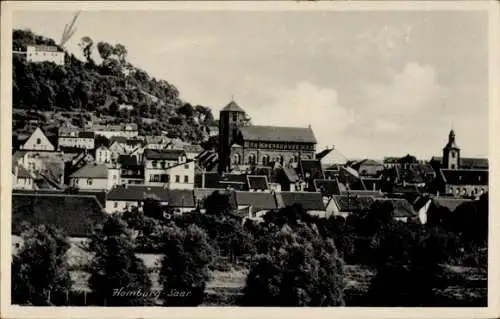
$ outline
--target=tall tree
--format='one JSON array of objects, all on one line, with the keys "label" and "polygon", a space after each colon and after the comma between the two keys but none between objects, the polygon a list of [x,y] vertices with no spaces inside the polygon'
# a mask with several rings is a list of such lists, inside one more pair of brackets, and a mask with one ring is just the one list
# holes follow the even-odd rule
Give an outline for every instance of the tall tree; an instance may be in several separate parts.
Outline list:
[{"label": "tall tree", "polygon": [[50,294],[64,292],[71,288],[72,282],[70,277],[67,256],[66,252],[70,249],[70,244],[65,235],[59,230],[49,226],[40,225],[32,227],[26,228],[21,235],[22,239],[22,247],[18,254],[13,256],[12,267],[12,282],[11,286],[12,292],[12,302],[18,304],[30,304],[40,306],[47,306],[51,305],[50,298]]},{"label": "tall tree", "polygon": [[106,306],[130,306],[149,305],[154,301],[150,298],[132,294],[135,292],[149,293],[151,288],[151,281],[149,277],[148,271],[143,262],[135,254],[131,231],[127,228],[127,224],[117,215],[111,215],[100,228],[95,230],[88,245],[88,250],[94,254],[90,266],[90,271],[89,286],[99,300],[104,302]]},{"label": "tall tree", "polygon": [[271,249],[265,254],[259,256],[252,265],[249,273],[240,303],[245,306],[344,306],[343,293],[343,262],[338,256],[332,239],[323,239],[315,227],[311,227],[300,222],[294,231],[289,225],[284,225],[280,231],[271,233],[269,237]]},{"label": "tall tree", "polygon": [[82,37],[80,42],[79,45],[81,47],[83,55],[86,58],[87,62],[93,62],[92,58],[91,57],[93,50],[94,46],[94,42],[93,41],[90,37],[86,36],[85,36],[83,37]]},{"label": "tall tree", "polygon": [[163,240],[163,259],[161,260],[160,275],[160,281],[163,288],[163,298],[166,306],[197,306],[203,301],[203,297],[206,284],[209,278],[208,265],[212,263],[214,255],[213,250],[209,243],[206,233],[195,225],[191,225],[184,229],[178,227],[174,225],[165,229]]},{"label": "tall tree", "polygon": [[114,47],[110,44],[106,42],[98,42],[97,47],[100,56],[103,60],[107,60],[114,52]]},{"label": "tall tree", "polygon": [[125,46],[119,43],[115,45],[114,49],[114,53],[117,57],[119,61],[123,64],[125,64],[128,51],[127,50]]}]

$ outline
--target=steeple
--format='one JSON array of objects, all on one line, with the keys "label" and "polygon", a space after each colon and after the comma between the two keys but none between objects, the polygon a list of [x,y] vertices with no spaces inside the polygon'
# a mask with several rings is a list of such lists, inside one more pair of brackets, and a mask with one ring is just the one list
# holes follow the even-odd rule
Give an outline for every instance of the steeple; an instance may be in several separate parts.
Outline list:
[{"label": "steeple", "polygon": [[453,129],[451,129],[449,133],[448,140],[448,142],[445,148],[450,149],[458,149],[458,146],[456,144],[455,137],[455,133]]},{"label": "steeple", "polygon": [[443,159],[442,163],[444,168],[449,169],[458,169],[460,166],[460,148],[457,146],[455,138],[455,133],[453,129],[451,129],[448,136],[448,141],[446,145],[443,149]]}]

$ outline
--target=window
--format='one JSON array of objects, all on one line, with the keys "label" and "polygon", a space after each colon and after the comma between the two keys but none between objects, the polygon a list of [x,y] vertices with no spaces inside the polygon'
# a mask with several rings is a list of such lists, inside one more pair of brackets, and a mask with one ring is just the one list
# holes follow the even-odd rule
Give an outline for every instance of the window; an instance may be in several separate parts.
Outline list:
[{"label": "window", "polygon": [[269,157],[267,155],[263,155],[265,156],[262,156],[262,160],[260,161],[262,161],[262,165],[268,165],[269,163]]},{"label": "window", "polygon": [[175,182],[178,183],[180,182],[180,176],[179,175],[175,175]]},{"label": "window", "polygon": [[117,178],[117,176],[115,175],[113,175],[113,180],[116,180]]},{"label": "window", "polygon": [[37,145],[41,144],[41,139],[39,138],[36,139],[36,144],[39,144]]},{"label": "window", "polygon": [[184,183],[189,183],[189,177],[190,176],[186,175],[184,177]]},{"label": "window", "polygon": [[457,157],[456,156],[455,152],[451,152],[452,159],[453,158]]},{"label": "window", "polygon": [[166,164],[165,161],[162,161],[161,164],[161,168],[164,169],[166,168]]},{"label": "window", "polygon": [[189,164],[185,164],[184,167],[184,169],[189,169]]},{"label": "window", "polygon": [[152,167],[156,168],[157,166],[157,162],[158,161],[154,160],[152,162]]},{"label": "window", "polygon": [[475,188],[474,191],[475,194],[478,194],[478,188]]},{"label": "window", "polygon": [[235,155],[234,153],[233,160],[233,164],[237,165],[241,164],[241,159],[240,154],[236,153]]},{"label": "window", "polygon": [[117,208],[118,206],[118,202],[115,201],[114,204],[114,208]]},{"label": "window", "polygon": [[93,180],[89,178],[88,180],[87,178],[87,185],[92,185],[93,184]]},{"label": "window", "polygon": [[233,113],[233,121],[236,122],[237,120],[237,113]]},{"label": "window", "polygon": [[154,181],[156,182],[160,182],[160,175],[156,174],[155,176],[154,174]]},{"label": "window", "polygon": [[162,174],[160,178],[160,181],[163,183],[168,183],[169,181],[169,175],[167,174]]},{"label": "window", "polygon": [[250,154],[248,158],[248,164],[251,165],[255,165],[256,163],[256,159],[254,154]]},{"label": "window", "polygon": [[452,164],[451,167],[451,169],[455,169],[455,164]]}]

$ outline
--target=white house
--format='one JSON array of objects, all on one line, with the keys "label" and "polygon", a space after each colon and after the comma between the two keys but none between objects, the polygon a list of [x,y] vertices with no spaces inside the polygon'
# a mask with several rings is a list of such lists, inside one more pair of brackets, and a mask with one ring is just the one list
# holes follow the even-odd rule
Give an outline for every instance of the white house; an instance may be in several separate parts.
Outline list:
[{"label": "white house", "polygon": [[58,140],[58,146],[63,147],[76,148],[89,150],[94,149],[95,145],[95,136],[93,132],[77,131],[64,131],[63,134],[60,129]]},{"label": "white house", "polygon": [[112,151],[107,147],[103,145],[102,145],[98,147],[95,152],[95,159],[96,163],[101,164],[107,164],[111,163],[112,159]]},{"label": "white house", "polygon": [[112,137],[119,137],[130,138],[138,136],[138,129],[137,124],[133,123],[122,123],[124,124],[112,125],[95,125],[91,124],[86,126],[86,131],[93,131],[96,135],[100,135],[105,137],[109,139]]},{"label": "white house", "polygon": [[20,147],[21,150],[44,151],[55,151],[55,147],[54,146],[49,140],[42,130],[40,128],[36,128],[35,130],[27,140]]},{"label": "white house", "polygon": [[130,210],[134,207],[138,207],[142,209],[144,201],[148,199],[157,200],[160,205],[172,209],[174,213],[181,213],[193,211],[195,208],[195,203],[193,191],[189,190],[169,189],[163,186],[137,185],[125,185],[115,187],[108,193],[106,201],[106,213],[124,212],[126,210]]},{"label": "white house", "polygon": [[91,189],[108,190],[112,188],[116,185],[120,184],[120,172],[118,168],[113,168],[109,167],[105,164],[89,163],[74,173],[70,177],[70,185],[77,188],[82,189]]},{"label": "white house", "polygon": [[37,45],[28,45],[26,55],[27,53],[27,61],[32,62],[52,62],[58,65],[64,66],[65,62],[64,59],[65,53],[61,51],[55,46]]},{"label": "white house", "polygon": [[32,190],[37,188],[32,175],[21,165],[14,163],[13,162],[12,171],[12,187],[13,189],[17,189]]},{"label": "white house", "polygon": [[166,185],[171,189],[194,189],[194,183],[195,165],[193,161],[188,161],[184,150],[163,150],[161,151],[146,149],[143,154],[144,170],[144,179],[146,184],[151,185]]}]

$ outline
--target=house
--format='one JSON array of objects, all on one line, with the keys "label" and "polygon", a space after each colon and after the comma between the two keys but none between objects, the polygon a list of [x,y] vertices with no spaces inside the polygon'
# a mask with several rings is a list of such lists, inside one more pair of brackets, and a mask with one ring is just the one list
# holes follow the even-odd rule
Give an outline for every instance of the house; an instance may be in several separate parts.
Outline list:
[{"label": "house", "polygon": [[81,189],[104,189],[108,190],[116,185],[120,184],[120,172],[118,168],[111,168],[104,164],[89,163],[70,176],[70,185],[76,188]]},{"label": "house", "polygon": [[246,178],[247,176],[248,189],[251,191],[255,191],[259,192],[264,191],[269,191],[269,187],[270,188],[268,183],[267,176],[263,175],[247,175]]},{"label": "house", "polygon": [[323,197],[330,198],[334,195],[340,195],[341,192],[346,190],[345,185],[341,184],[337,179],[332,180],[324,179],[317,179],[315,180],[314,181],[315,191],[321,193]]},{"label": "house", "polygon": [[383,167],[386,168],[391,168],[395,167],[400,166],[400,158],[398,157],[384,157],[383,162]]},{"label": "house", "polygon": [[125,123],[113,125],[111,124],[104,125],[96,124],[92,124],[86,125],[85,130],[94,132],[96,136],[97,135],[103,136],[109,139],[113,137],[119,137],[130,138],[138,136],[138,128],[137,124],[133,123]]},{"label": "house", "polygon": [[100,145],[95,151],[95,162],[99,164],[108,164],[112,162],[112,151],[107,147],[103,145]]},{"label": "house", "polygon": [[64,67],[65,61],[65,54],[62,50],[55,46],[39,45],[28,45],[26,53],[27,61],[35,63],[46,62],[51,62]]},{"label": "house", "polygon": [[171,143],[171,139],[168,138],[163,136],[145,136],[144,140],[145,142],[145,146],[144,144],[145,149],[161,150],[166,149],[168,148]]},{"label": "house", "polygon": [[488,170],[470,169],[441,169],[437,182],[439,183],[439,189],[443,194],[447,194],[456,197],[478,197],[488,191],[488,176],[489,178]]},{"label": "house", "polygon": [[318,216],[322,217],[326,217],[326,208],[324,203],[322,194],[318,192],[288,192],[284,192],[276,193],[277,200],[279,208],[281,208],[296,205],[301,205],[304,210],[309,214]]},{"label": "house", "polygon": [[366,213],[370,211],[371,207],[375,201],[375,198],[370,195],[344,194],[342,195],[334,195],[329,203],[328,202],[327,209],[328,213],[337,216],[341,216],[346,217],[352,214],[361,214]]},{"label": "house", "polygon": [[379,177],[384,168],[384,165],[378,161],[370,159],[365,159],[351,164],[351,167],[356,170],[359,174],[360,176],[373,177]]},{"label": "house", "polygon": [[32,190],[37,188],[37,187],[35,183],[34,178],[23,166],[19,164],[13,163],[12,168],[12,189],[19,189]]},{"label": "house", "polygon": [[377,191],[381,191],[383,187],[383,184],[382,175],[376,178],[372,177],[362,177],[362,182],[367,190]]},{"label": "house", "polygon": [[169,189],[163,186],[137,185],[122,185],[112,188],[107,196],[106,205],[106,212],[110,213],[123,212],[134,207],[142,208],[145,200],[150,199],[157,200],[160,205],[170,208],[176,213],[181,213],[193,211],[196,207],[196,205],[193,190],[179,189]]},{"label": "house", "polygon": [[171,189],[193,189],[195,180],[194,173],[195,169],[195,165],[194,161],[188,161],[184,150],[154,150],[146,149],[143,154],[144,168],[144,175],[145,183],[149,185],[166,185]]},{"label": "house", "polygon": [[95,148],[95,137],[94,132],[83,131],[72,129],[64,128],[60,128],[58,136],[58,148],[64,147],[68,147],[82,149],[91,150]]},{"label": "house", "polygon": [[274,193],[268,192],[261,192],[239,191],[235,191],[236,199],[239,215],[245,220],[246,218],[258,221],[261,221],[263,216],[268,212],[278,209],[278,205],[276,197]]},{"label": "house", "polygon": [[21,150],[32,151],[55,151],[55,146],[51,142],[45,133],[38,127],[34,131],[28,138],[20,147]]},{"label": "house", "polygon": [[87,237],[94,226],[104,223],[106,217],[103,207],[94,195],[82,195],[61,194],[33,192],[19,192],[13,191],[12,196],[12,234],[17,235],[21,233],[23,223],[27,222],[34,225],[51,225],[60,228],[67,236],[78,237]]},{"label": "house", "polygon": [[16,151],[13,155],[13,165],[18,164],[22,166],[33,176],[35,183],[39,187],[44,186],[42,187],[56,188],[60,188],[64,185],[65,169],[65,162],[62,154],[58,152],[36,151]]},{"label": "house", "polygon": [[121,171],[120,176],[121,180],[121,184],[144,184],[144,166],[138,160],[136,156],[130,155],[120,155],[118,159],[118,163]]},{"label": "house", "polygon": [[419,219],[419,215],[414,209],[412,205],[405,199],[391,198],[376,198],[374,201],[383,203],[387,202],[391,203],[394,209],[393,214],[394,220],[406,222]]}]

